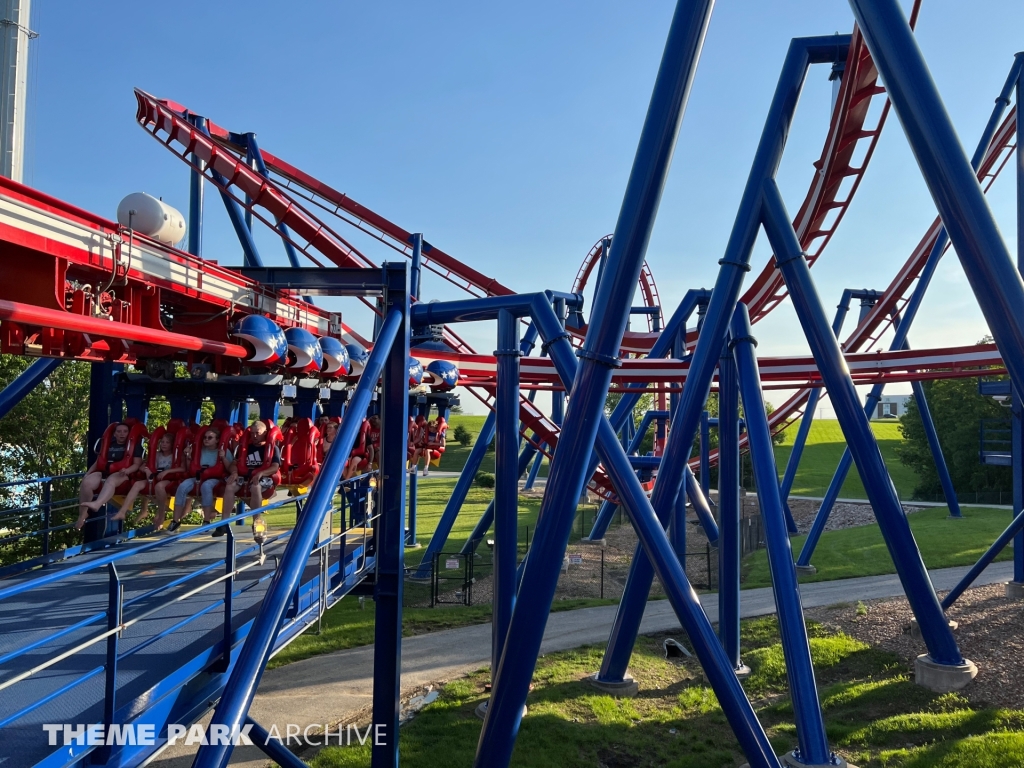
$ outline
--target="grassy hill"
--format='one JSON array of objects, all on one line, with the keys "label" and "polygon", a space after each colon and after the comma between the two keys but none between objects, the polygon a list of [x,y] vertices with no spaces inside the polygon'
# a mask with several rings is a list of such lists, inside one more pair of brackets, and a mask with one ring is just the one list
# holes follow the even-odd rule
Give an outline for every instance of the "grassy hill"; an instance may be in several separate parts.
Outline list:
[{"label": "grassy hill", "polygon": [[[846,442],[837,420],[814,420],[792,489],[792,495],[823,496],[846,447]],[[903,465],[896,456],[895,449],[903,440],[896,421],[880,421],[870,423],[893,481],[902,499],[909,499],[918,481],[916,473]],[[780,478],[784,473],[797,432],[797,424],[787,429],[785,442],[776,448],[775,454]],[[867,498],[864,488],[854,464],[839,496],[847,498]]]}]

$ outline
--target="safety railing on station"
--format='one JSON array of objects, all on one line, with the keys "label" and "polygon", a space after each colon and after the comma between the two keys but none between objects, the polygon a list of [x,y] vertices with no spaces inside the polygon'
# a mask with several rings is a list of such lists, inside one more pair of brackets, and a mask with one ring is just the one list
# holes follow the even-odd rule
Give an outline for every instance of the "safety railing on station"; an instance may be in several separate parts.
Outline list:
[{"label": "safety railing on station", "polygon": [[[67,548],[62,546],[71,536],[62,534],[74,528],[74,522],[80,502],[76,493],[65,498],[71,488],[77,492],[77,485],[72,482],[84,476],[84,472],[46,476],[0,483],[0,497],[14,498],[16,505],[0,510],[0,576],[50,560],[57,550],[64,552]],[[63,512],[72,511],[69,522],[62,524]],[[34,503],[23,503],[31,498]],[[54,494],[63,497],[54,499]]]},{"label": "safety railing on station", "polygon": [[[295,503],[298,515],[308,494],[301,494],[171,535],[53,569],[5,587],[0,583],[0,610],[6,600],[104,568],[108,575],[108,609],[91,614],[0,656],[0,666],[11,671],[13,662],[98,624],[98,632],[24,670],[0,680],[0,697],[17,702],[17,685],[98,644],[106,642],[106,661],[84,672],[43,697],[25,701],[24,705],[0,718],[0,729],[10,726],[61,695],[67,694],[98,675],[104,674],[103,725],[108,728],[115,723],[115,714],[126,702],[117,702],[118,666],[128,658],[220,608],[223,613],[223,637],[206,650],[211,655],[205,668],[227,669],[233,647],[244,639],[232,622],[232,601],[272,579],[277,570],[277,552],[293,534],[292,528],[272,535],[254,521],[265,521],[265,514]],[[373,538],[378,515],[368,503],[353,505],[345,502],[353,490],[371,496],[378,470],[341,481],[333,508],[325,520],[330,526],[309,555],[320,564],[312,576],[308,573],[294,594],[292,608],[281,628],[275,652],[279,651],[322,617],[324,613],[372,573],[375,565]],[[117,568],[139,555],[211,533],[220,526],[226,527],[225,556],[126,600],[124,596],[124,581]],[[176,616],[170,627],[142,640],[124,652],[118,649],[124,631],[144,620],[211,589],[223,584],[223,596],[182,618]],[[232,524],[254,518],[252,544],[238,550]],[[236,581],[246,571],[269,564],[268,554],[274,563],[255,580],[236,589]],[[125,615],[134,607],[144,607],[138,614]],[[179,594],[168,594],[184,586],[191,587]],[[198,582],[203,577],[220,571],[215,577]],[[251,556],[251,560],[239,566],[238,560]],[[184,686],[187,680],[178,679],[177,686]],[[346,522],[346,507],[351,513]]]}]

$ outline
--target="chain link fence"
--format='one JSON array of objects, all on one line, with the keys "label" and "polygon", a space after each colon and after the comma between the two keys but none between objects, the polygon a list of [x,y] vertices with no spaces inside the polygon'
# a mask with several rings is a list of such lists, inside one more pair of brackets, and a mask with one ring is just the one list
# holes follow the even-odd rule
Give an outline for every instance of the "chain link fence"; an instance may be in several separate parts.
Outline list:
[{"label": "chain link fence", "polygon": [[[574,523],[574,533],[563,559],[555,600],[621,598],[637,544],[637,537],[631,525],[616,513],[603,544],[584,542],[580,532],[589,533],[597,509],[582,508]],[[429,578],[407,579],[404,603],[408,607],[468,606],[489,604],[493,596],[493,539],[482,539],[473,543],[472,554],[456,551],[436,553],[430,566]],[[710,545],[696,521],[691,519],[688,526],[685,569],[692,586],[699,590],[714,590],[718,588],[719,548]],[[742,518],[740,528],[741,555],[745,555],[765,546],[760,516],[752,515]],[[534,532],[532,526],[519,526],[518,559],[520,563],[527,553]],[[652,598],[665,595],[661,586],[656,579],[651,591]],[[411,566],[408,571],[411,576],[417,569]]]}]

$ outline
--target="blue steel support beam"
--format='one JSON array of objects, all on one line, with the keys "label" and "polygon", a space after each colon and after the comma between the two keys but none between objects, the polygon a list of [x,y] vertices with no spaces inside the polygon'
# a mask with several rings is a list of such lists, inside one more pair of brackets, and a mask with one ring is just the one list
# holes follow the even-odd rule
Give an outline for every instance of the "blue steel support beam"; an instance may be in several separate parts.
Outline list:
[{"label": "blue steel support beam", "polygon": [[[1017,271],[1024,273],[1024,150],[1024,120],[1022,116],[1024,100],[1024,52],[1015,55],[1016,73],[1016,107],[1017,111],[1016,142],[1017,149],[1015,158],[1016,172],[1017,214]],[[1016,416],[1013,422],[1016,438],[1012,447],[1014,457],[1013,462],[1014,514],[1019,515],[1024,509],[1024,427],[1021,414],[1022,406],[1017,387],[1015,388]],[[1014,539],[1014,583],[1018,585],[1024,584],[1024,532],[1020,532]]]},{"label": "blue steel support beam", "polygon": [[58,358],[39,358],[32,363],[0,392],[0,418],[4,417],[26,396],[61,364],[62,360]]},{"label": "blue steel support beam", "polygon": [[372,720],[376,731],[383,725],[382,739],[375,737],[371,753],[371,768],[397,768],[399,761],[399,719],[401,704],[401,652],[404,567],[405,483],[407,463],[408,411],[408,365],[410,342],[408,276],[407,264],[403,261],[384,264],[387,286],[384,298],[386,317],[399,316],[399,321],[382,374],[381,391],[381,457],[378,495],[380,500],[379,519],[374,527],[377,547],[376,563],[374,645],[374,673],[372,703]]},{"label": "blue steel support beam", "polygon": [[[190,171],[188,235],[188,252],[197,257],[202,257],[202,244],[204,201],[204,182],[203,171],[205,164],[199,159],[197,155],[193,154],[191,160],[193,167]],[[206,118],[198,115],[189,115],[189,121],[202,131],[206,132]]]},{"label": "blue steel support beam", "polygon": [[[788,506],[788,500],[806,441],[813,421],[814,413],[821,395],[821,388],[813,388],[809,394],[801,422],[780,488],[780,494],[789,516],[787,520],[791,520],[792,516]],[[832,326],[834,334],[838,337],[849,310],[852,291],[848,288],[843,292]],[[794,528],[790,528],[790,533],[795,533]]]},{"label": "blue steel support beam", "polygon": [[[405,321],[400,308],[387,313],[378,337],[354,392],[346,417],[340,426],[336,448],[329,452],[319,474],[311,487],[304,513],[298,520],[273,577],[212,718],[212,723],[240,727],[244,721],[269,657],[282,620],[305,568],[324,515],[331,509],[345,463],[354,445],[358,431],[385,363]],[[226,768],[233,748],[229,745],[212,744],[201,746],[193,764],[193,768]],[[403,359],[403,373],[406,366],[407,354]]]},{"label": "blue steel support beam", "polygon": [[740,484],[739,422],[739,394],[734,361],[728,345],[724,345],[719,364],[719,414],[718,419],[719,441],[718,480],[719,558],[719,623],[718,632],[722,646],[734,669],[744,671],[740,656],[740,571],[741,552],[739,532],[741,513],[739,490]]},{"label": "blue steel support beam", "polygon": [[[252,156],[257,172],[269,181],[270,175],[261,152],[257,143],[255,133],[246,133],[247,153]],[[284,223],[279,222],[277,226],[284,246],[287,258],[291,266],[296,268],[300,267],[298,253],[289,238],[290,231]],[[249,227],[251,231],[251,213],[247,212],[250,218]]]},{"label": "blue steel support beam", "polygon": [[408,517],[406,537],[406,546],[413,547],[417,547],[418,545],[416,529],[417,525],[417,514],[418,472],[409,472],[408,506],[407,513]]},{"label": "blue steel support beam", "polygon": [[701,412],[699,430],[700,428],[699,468],[701,489],[706,498],[710,496],[710,432],[709,413],[706,409]]},{"label": "blue steel support beam", "polygon": [[1024,529],[1024,512],[1018,512],[1009,525],[954,588],[949,592],[941,602],[942,610],[948,610],[953,604],[999,554],[1006,546],[1012,540]]},{"label": "blue steel support beam", "polygon": [[765,412],[761,385],[755,352],[756,341],[752,335],[746,306],[740,302],[737,307],[732,326],[732,348],[744,411],[761,517],[763,522],[786,669],[795,717],[799,749],[794,755],[802,764],[823,766],[832,762],[817,689],[794,563],[780,496],[770,430]]},{"label": "blue steel support beam", "polygon": [[414,233],[411,237],[412,251],[410,285],[410,296],[421,302],[420,290],[422,267],[422,249],[424,240],[422,233]]},{"label": "blue steel support beam", "polygon": [[[944,226],[936,235],[936,240],[920,274],[915,289],[902,314],[902,320],[896,323],[895,334],[890,346],[890,351],[904,349],[910,329],[922,304],[925,294],[949,241],[947,230]],[[852,464],[848,448],[842,457],[813,523],[798,560],[798,565],[809,567],[811,557]],[[977,145],[970,165],[975,172],[979,168],[1001,118],[1009,102],[1010,91],[1019,80],[1024,60],[1024,54],[1018,54]],[[917,384],[914,388],[918,403],[923,403],[922,418],[932,454],[935,459],[947,504],[953,517],[961,517],[957,498],[921,386]],[[876,384],[866,398],[865,409],[869,419],[882,395],[884,384]],[[1024,129],[1018,120],[1018,139]],[[1022,555],[1022,576],[1024,576],[1024,555]],[[865,314],[862,301],[862,320]],[[1022,162],[1018,153],[1017,163]]]},{"label": "blue steel support beam", "polygon": [[[669,436],[661,469],[651,497],[652,506],[664,524],[678,495],[695,434],[744,278],[760,225],[763,182],[773,176],[779,164],[807,70],[811,64],[846,59],[849,43],[848,35],[794,39],[789,47],[734,224],[710,299],[702,330],[691,358],[687,379]],[[600,680],[621,681],[632,653],[654,574],[650,561],[641,552],[632,563],[601,670]]]},{"label": "blue steel support beam", "polygon": [[528,315],[531,303],[535,296],[546,296],[548,301],[558,298],[563,299],[567,306],[575,308],[583,307],[583,295],[548,291],[537,294],[517,294],[443,302],[418,303],[412,307],[411,314],[413,323],[417,326],[495,320],[500,312],[506,311],[521,317]]},{"label": "blue steel support beam", "polygon": [[614,367],[621,365],[618,354],[635,288],[642,267],[686,103],[713,6],[712,0],[680,0],[671,23],[668,39],[613,236],[613,245],[594,304],[603,310],[589,328],[584,343],[558,450],[554,455],[533,544],[499,667],[494,676],[494,684],[474,763],[479,768],[504,768],[509,764],[533,672],[580,495],[588,478],[587,472]]},{"label": "blue steel support beam", "polygon": [[[925,294],[949,241],[947,230],[944,226],[937,234],[934,245],[918,278],[917,285],[903,312],[902,320],[899,324],[889,350],[903,349],[912,324],[923,301]],[[1013,64],[972,156],[971,167],[975,172],[980,167],[999,122],[1008,105],[1011,91],[1019,81],[1024,61],[1024,54],[1016,54]],[[942,453],[922,389],[918,383],[914,388],[919,403],[923,403],[922,417],[931,450],[936,462],[947,503],[952,517],[961,517],[958,501]],[[816,516],[825,518],[819,523],[816,517],[815,528],[823,529],[851,464],[848,452],[842,459]],[[807,566],[820,534],[820,529],[817,536],[807,538],[798,563]],[[881,397],[884,385],[875,385],[868,397],[866,409],[870,416]],[[1024,126],[1018,121],[1018,145],[1024,130]],[[1018,169],[1022,158],[1017,155],[1018,175],[1024,173]],[[865,313],[862,301],[862,320]]]},{"label": "blue steel support beam", "polygon": [[[663,527],[630,465],[626,456],[607,417],[601,416],[596,443],[601,460],[608,471],[613,485],[634,525],[643,549],[649,556],[676,614],[692,643],[697,656],[731,726],[751,766],[779,766],[778,761],[723,649],[687,578],[679,560],[675,555]],[[560,376],[566,382],[571,381],[578,368],[572,348],[567,339],[559,338],[551,346],[551,355]],[[548,335],[549,320],[545,320],[545,306],[536,306],[535,315],[538,325],[543,327],[546,340],[551,341],[555,338]]]},{"label": "blue steel support beam", "polygon": [[524,486],[524,490],[533,490],[533,489],[544,459],[545,458],[543,454],[538,452],[528,474],[527,480]]},{"label": "blue steel support beam", "polygon": [[[243,250],[244,265],[248,267],[262,267],[263,263],[260,257],[250,230],[245,221],[244,210],[234,198],[224,190],[227,180],[220,174],[211,168],[210,171],[211,177],[218,186],[220,194],[233,228]],[[206,120],[197,116],[196,127],[204,134],[209,136]]]},{"label": "blue steel support beam", "polygon": [[776,262],[793,300],[793,304],[851,451],[908,600],[918,621],[932,661],[944,665],[962,665],[964,661],[940,607],[923,560],[859,399],[838,343],[829,326],[797,237],[776,184],[770,180],[763,185],[764,227],[775,253]]},{"label": "blue steel support beam", "polygon": [[[444,545],[456,520],[488,447],[495,434],[496,413],[492,410],[487,416],[472,450],[460,475],[455,487],[421,560],[416,572],[414,578],[428,578],[431,573],[433,557]],[[521,356],[528,356],[536,343],[538,333],[536,328],[532,323],[523,336],[520,346]],[[489,520],[480,535],[482,536],[491,525]],[[493,514],[493,500],[488,509]],[[482,517],[477,526],[478,530],[483,521]],[[484,517],[489,516],[486,511]]]},{"label": "blue steel support beam", "polygon": [[514,315],[503,310],[498,317],[498,341],[495,355],[497,364],[496,381],[495,495],[494,502],[495,535],[493,584],[494,590],[492,630],[492,675],[498,666],[516,599],[517,537],[518,509],[518,483],[519,475],[517,458],[519,437],[519,319]]},{"label": "blue steel support beam", "polygon": [[[664,330],[651,348],[648,358],[655,359],[671,355],[680,334],[685,334],[687,320],[693,312],[709,299],[711,292],[703,289],[691,289],[686,293],[666,325]],[[609,418],[613,428],[617,431],[627,424],[632,417],[632,412],[642,395],[625,392],[621,397]],[[616,505],[604,504],[599,510],[588,539],[594,541],[603,538],[612,519]],[[708,535],[709,541],[717,541],[718,533],[713,517],[709,514],[702,522]],[[595,453],[591,458],[589,469],[591,477],[598,466],[599,461]],[[704,496],[705,502],[703,506],[707,507],[707,492]],[[691,496],[696,508],[697,504]]]},{"label": "blue steel support beam", "polygon": [[[494,521],[495,507],[495,501],[492,499],[474,528],[469,537],[461,549],[459,553],[465,555],[474,553]],[[518,458],[517,482],[526,471],[537,450],[532,443],[527,442]]]},{"label": "blue steel support beam", "polygon": [[897,0],[851,0],[851,7],[917,160],[935,203],[990,329],[1003,356],[1012,381],[1018,389],[1024,388],[1024,282],[1000,234],[973,170],[965,155],[916,41]]}]

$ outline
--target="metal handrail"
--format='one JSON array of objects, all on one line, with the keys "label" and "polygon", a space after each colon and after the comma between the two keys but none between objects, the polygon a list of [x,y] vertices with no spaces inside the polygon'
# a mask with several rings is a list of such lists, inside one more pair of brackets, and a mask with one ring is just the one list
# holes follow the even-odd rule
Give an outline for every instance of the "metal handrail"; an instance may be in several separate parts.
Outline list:
[{"label": "metal handrail", "polygon": [[[169,600],[159,604],[126,621],[121,621],[115,626],[0,684],[0,691],[8,688],[102,641],[120,633],[163,609],[226,581],[234,582],[237,575],[265,562],[261,559],[234,569]],[[101,619],[110,613],[107,609],[0,658],[0,662],[9,661]],[[126,606],[140,602],[225,564],[228,556],[185,576],[136,596],[120,604],[118,615]],[[160,638],[228,602],[222,597],[168,629],[144,641],[116,659],[126,658]],[[0,726],[15,721],[54,696],[64,693],[103,670],[106,665],[101,665],[63,686],[59,690],[5,718]],[[291,626],[302,621],[315,610],[326,611],[328,599],[341,589],[342,585],[326,591],[322,582],[320,600],[292,618]],[[149,549],[153,545],[145,545],[112,557],[101,558],[84,568],[69,569],[63,576],[80,573]],[[214,522],[154,544],[160,544],[184,538],[256,513],[253,509],[244,514]],[[346,535],[356,526],[351,526],[329,536],[314,547],[311,554],[328,551],[329,546]],[[277,568],[272,568],[271,572],[231,594],[240,595],[271,577]],[[360,521],[364,548],[369,538],[365,528],[379,517],[379,513]],[[260,512],[304,499],[305,494],[262,507]],[[294,530],[288,530],[270,539],[265,546],[279,543],[290,537]],[[321,578],[324,582],[330,569],[328,558],[321,557]],[[340,488],[378,473],[374,471],[339,483]],[[249,546],[240,553],[229,555],[233,559],[257,551],[259,546]],[[30,587],[45,583],[53,583],[54,579],[35,579],[24,586]],[[369,568],[365,564],[348,578],[360,575]],[[24,590],[5,590],[3,596],[10,596]]]},{"label": "metal handrail", "polygon": [[0,590],[0,600],[15,596],[31,589],[114,563],[137,554],[210,531],[221,525],[225,525],[290,504],[305,498],[306,494],[287,498],[262,507],[258,510],[247,510],[242,513],[201,525],[194,529],[152,542],[134,547],[130,550],[110,554],[37,577],[27,582]]},{"label": "metal handrail", "polygon": [[82,477],[87,473],[83,472],[65,474],[54,476],[45,476],[34,478],[11,481],[0,483],[0,489],[20,485],[25,485],[35,483],[50,482],[58,480]]}]

